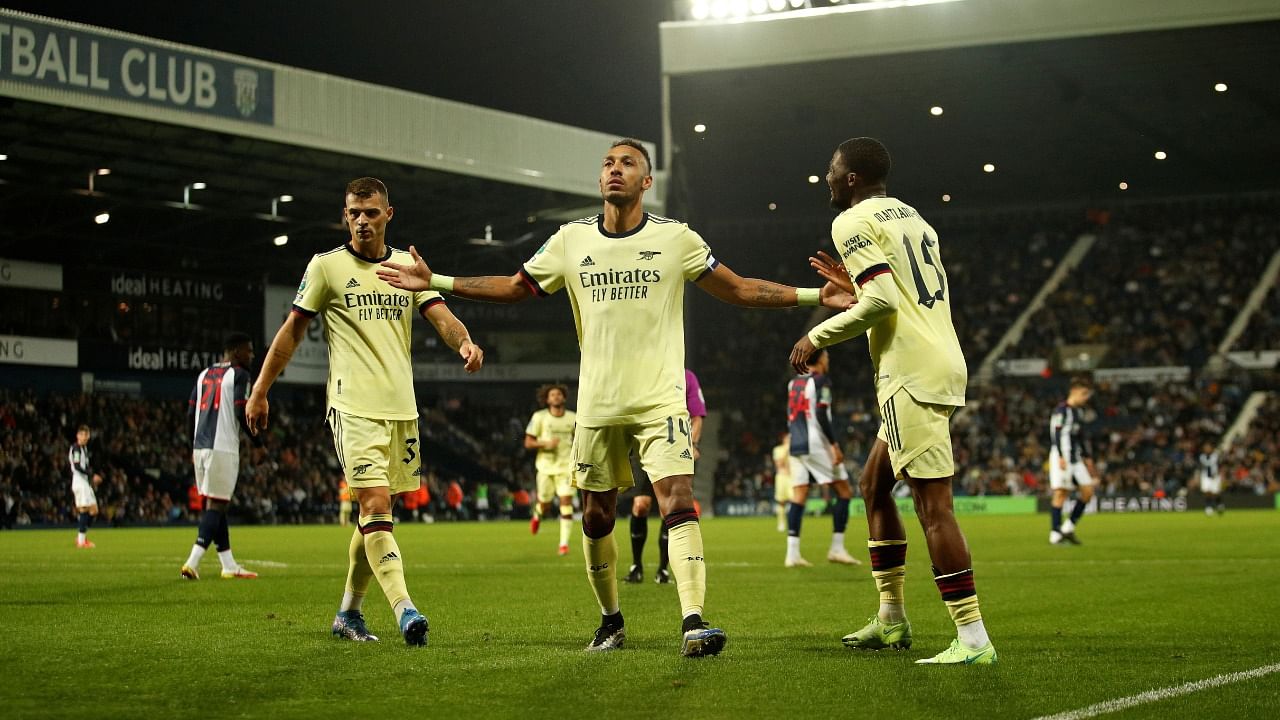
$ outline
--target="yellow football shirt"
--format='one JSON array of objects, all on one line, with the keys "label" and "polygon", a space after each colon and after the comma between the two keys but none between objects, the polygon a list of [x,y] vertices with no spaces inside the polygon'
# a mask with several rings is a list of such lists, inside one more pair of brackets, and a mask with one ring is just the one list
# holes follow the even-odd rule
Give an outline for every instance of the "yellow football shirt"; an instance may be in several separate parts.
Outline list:
[{"label": "yellow football shirt", "polygon": [[789,460],[790,458],[790,446],[789,440],[781,443],[772,449],[772,458],[775,470],[774,474],[776,486],[784,484],[789,487],[791,484],[791,477]]},{"label": "yellow football shirt", "polygon": [[540,441],[558,438],[560,443],[553,449],[539,449],[536,455],[535,466],[538,473],[557,474],[567,473],[571,471],[572,441],[576,419],[575,412],[566,409],[559,418],[554,415],[546,408],[534,412],[526,428],[526,434],[533,436]]},{"label": "yellow football shirt", "polygon": [[567,289],[575,321],[581,356],[577,412],[579,426],[593,427],[646,422],[686,412],[684,361],[684,283],[695,280],[718,265],[703,239],[683,223],[646,213],[638,227],[626,233],[605,232],[601,215],[564,224],[520,270],[533,292],[543,296]]},{"label": "yellow football shirt", "polygon": [[327,405],[348,414],[373,419],[412,420],[418,417],[413,385],[410,350],[413,317],[444,298],[434,291],[411,292],[394,288],[379,279],[376,274],[380,262],[390,259],[403,264],[412,264],[410,253],[388,247],[384,257],[374,259],[361,256],[349,244],[312,257],[306,269],[293,303],[294,310],[308,317],[322,315],[329,354]]},{"label": "yellow football shirt", "polygon": [[873,278],[889,272],[899,293],[898,312],[868,330],[869,349],[875,372],[877,398],[882,403],[904,386],[919,402],[963,407],[968,370],[952,323],[951,304],[953,299],[943,264],[938,233],[911,207],[892,197],[865,199],[839,215],[832,223],[832,239],[857,289]]}]

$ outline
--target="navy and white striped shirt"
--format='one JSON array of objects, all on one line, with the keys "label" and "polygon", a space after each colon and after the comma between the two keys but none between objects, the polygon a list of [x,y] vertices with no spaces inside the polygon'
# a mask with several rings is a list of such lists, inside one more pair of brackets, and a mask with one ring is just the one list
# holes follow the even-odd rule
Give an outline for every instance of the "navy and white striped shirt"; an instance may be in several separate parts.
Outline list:
[{"label": "navy and white striped shirt", "polygon": [[244,412],[250,389],[250,376],[246,369],[223,362],[211,366],[200,373],[190,398],[190,408],[194,416],[193,445],[194,449],[210,449],[233,453],[239,453],[239,430],[244,420]]},{"label": "navy and white striped shirt", "polygon": [[1054,409],[1050,422],[1050,438],[1051,456],[1066,458],[1069,463],[1080,462],[1082,458],[1090,456],[1083,437],[1083,414],[1080,409],[1071,407],[1068,403],[1062,402]]}]

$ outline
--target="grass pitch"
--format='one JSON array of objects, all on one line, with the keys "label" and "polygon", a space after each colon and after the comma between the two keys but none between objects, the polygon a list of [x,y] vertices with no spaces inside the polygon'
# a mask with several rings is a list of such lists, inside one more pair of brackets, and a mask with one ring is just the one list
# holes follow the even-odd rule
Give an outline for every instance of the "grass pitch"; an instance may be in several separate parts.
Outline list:
[{"label": "grass pitch", "polygon": [[[236,557],[263,576],[257,581],[222,581],[212,552],[205,560],[201,582],[183,582],[177,573],[195,535],[194,529],[93,530],[96,550],[76,550],[73,530],[0,533],[0,715],[7,718],[193,717],[348,718],[407,717],[710,717],[1031,718],[1280,662],[1280,512],[1240,510],[1215,519],[1198,514],[1089,516],[1081,525],[1082,547],[1049,547],[1045,516],[961,518],[973,552],[983,614],[1001,659],[994,667],[917,667],[912,661],[944,649],[955,633],[930,577],[927,555],[918,527],[910,527],[906,599],[917,645],[908,652],[863,653],[843,649],[839,637],[861,626],[878,602],[868,568],[826,565],[829,520],[806,518],[804,548],[816,568],[783,569],[784,541],[772,518],[710,519],[704,523],[709,583],[706,618],[728,631],[729,644],[722,656],[692,661],[678,656],[679,607],[673,585],[620,586],[628,634],[626,649],[601,657],[582,653],[600,617],[585,576],[578,536],[567,559],[555,556],[555,522],[534,538],[523,522],[397,526],[410,589],[432,624],[429,648],[406,649],[395,631],[391,612],[374,582],[364,612],[383,643],[362,645],[332,640],[327,631],[343,589],[349,531],[335,526],[232,528]],[[1130,708],[1107,717],[1274,717],[1280,704],[1279,673]],[[865,561],[860,518],[850,524],[850,550]],[[619,523],[620,570],[630,562],[624,523]],[[656,520],[646,556],[650,578],[656,563]]]}]

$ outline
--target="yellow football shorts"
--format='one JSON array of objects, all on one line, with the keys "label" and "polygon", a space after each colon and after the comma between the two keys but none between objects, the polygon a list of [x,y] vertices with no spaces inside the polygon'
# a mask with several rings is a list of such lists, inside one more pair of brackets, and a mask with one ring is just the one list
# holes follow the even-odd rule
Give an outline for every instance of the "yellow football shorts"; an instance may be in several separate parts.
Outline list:
[{"label": "yellow football shorts", "polygon": [[418,490],[421,480],[421,463],[417,420],[390,420],[366,418],[345,413],[331,407],[328,416],[328,422],[334,438],[336,452],[350,488],[389,487],[391,495]]},{"label": "yellow football shorts", "polygon": [[792,496],[792,489],[793,485],[790,473],[775,473],[774,479],[775,487],[775,502],[782,503],[786,503],[790,501]]},{"label": "yellow football shorts", "polygon": [[570,497],[574,495],[571,472],[565,471],[554,473],[546,473],[540,472],[536,474],[537,501],[541,503],[550,502],[557,497]]},{"label": "yellow football shorts", "polygon": [[681,412],[646,423],[592,427],[577,426],[573,442],[573,486],[584,490],[599,492],[632,487],[635,483],[629,460],[630,453],[635,450],[643,471],[655,482],[676,475],[693,475],[694,465],[688,412]]},{"label": "yellow football shorts", "polygon": [[940,478],[953,476],[955,471],[949,427],[949,419],[956,409],[952,406],[938,405],[918,402],[906,388],[901,388],[880,406],[882,423],[876,436],[887,443],[895,476],[905,471],[913,478]]}]

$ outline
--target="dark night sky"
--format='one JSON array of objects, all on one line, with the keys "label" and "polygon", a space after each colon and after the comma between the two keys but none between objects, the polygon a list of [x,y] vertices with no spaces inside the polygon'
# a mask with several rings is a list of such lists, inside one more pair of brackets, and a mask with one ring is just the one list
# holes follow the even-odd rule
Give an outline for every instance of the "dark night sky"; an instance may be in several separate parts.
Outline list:
[{"label": "dark night sky", "polygon": [[8,8],[222,51],[610,133],[658,141],[661,131],[658,26],[669,4],[664,0],[386,0],[368,3],[323,1],[283,2],[136,0],[129,2],[6,1]]}]

